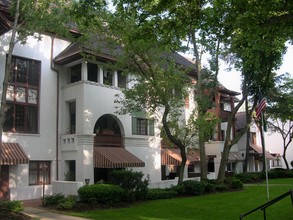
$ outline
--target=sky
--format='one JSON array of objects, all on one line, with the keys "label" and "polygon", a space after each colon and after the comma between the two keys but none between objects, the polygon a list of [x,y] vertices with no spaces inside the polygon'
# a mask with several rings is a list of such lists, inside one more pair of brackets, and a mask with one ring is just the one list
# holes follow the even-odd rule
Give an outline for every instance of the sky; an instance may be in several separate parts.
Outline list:
[{"label": "sky", "polygon": [[[228,66],[223,63],[221,63],[220,70],[218,77],[219,81],[228,89],[239,92],[241,92],[240,85],[241,87],[241,74],[235,70],[229,71],[227,70]],[[286,53],[283,57],[283,63],[279,70],[277,72],[278,74],[282,74],[287,72],[291,74],[292,78],[293,76],[293,45],[292,45],[287,44],[288,48]]]}]

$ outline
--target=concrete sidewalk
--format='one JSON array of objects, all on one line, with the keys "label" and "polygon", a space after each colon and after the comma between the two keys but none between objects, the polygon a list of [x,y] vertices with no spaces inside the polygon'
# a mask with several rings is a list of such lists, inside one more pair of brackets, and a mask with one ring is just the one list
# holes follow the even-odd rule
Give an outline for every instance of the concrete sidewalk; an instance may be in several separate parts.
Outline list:
[{"label": "concrete sidewalk", "polygon": [[23,201],[24,211],[21,211],[25,214],[34,218],[44,220],[54,220],[58,219],[63,220],[85,220],[85,218],[70,216],[62,214],[57,212],[51,211],[47,209],[41,207],[42,202],[39,198],[39,200],[27,200]]}]

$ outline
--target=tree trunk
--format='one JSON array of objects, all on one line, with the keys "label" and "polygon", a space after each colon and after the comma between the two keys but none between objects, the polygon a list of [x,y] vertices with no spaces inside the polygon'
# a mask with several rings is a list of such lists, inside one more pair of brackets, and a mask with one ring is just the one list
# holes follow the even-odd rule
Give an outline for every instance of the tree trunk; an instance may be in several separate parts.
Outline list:
[{"label": "tree trunk", "polygon": [[187,158],[186,156],[185,145],[179,140],[175,138],[172,134],[168,125],[168,124],[167,120],[170,109],[169,105],[167,104],[166,104],[162,119],[162,121],[163,127],[169,140],[176,146],[179,147],[182,160],[180,165],[179,167],[178,180],[178,184],[182,182],[183,182],[183,178],[185,166]]},{"label": "tree trunk", "polygon": [[286,169],[289,170],[289,166],[288,162],[286,158],[286,148],[284,148],[283,152],[283,156],[282,157],[286,166]]}]

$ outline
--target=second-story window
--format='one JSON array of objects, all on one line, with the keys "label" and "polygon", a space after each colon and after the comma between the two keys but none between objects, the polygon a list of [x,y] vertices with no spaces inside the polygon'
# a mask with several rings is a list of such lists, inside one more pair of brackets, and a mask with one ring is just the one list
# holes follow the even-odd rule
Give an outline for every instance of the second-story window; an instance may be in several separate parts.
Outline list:
[{"label": "second-story window", "polygon": [[90,63],[87,64],[88,78],[87,76],[88,80],[88,81],[97,82],[98,82],[98,74],[97,69],[98,69],[96,64]]},{"label": "second-story window", "polygon": [[112,72],[109,70],[104,70],[103,73],[103,82],[104,84],[112,86],[113,82],[113,72]]},{"label": "second-story window", "polygon": [[77,65],[71,67],[70,70],[70,83],[72,83],[76,82],[81,81],[81,66],[82,68],[81,64],[77,64]]},{"label": "second-story window", "polygon": [[40,72],[41,62],[39,61],[23,58],[17,57],[13,57],[12,60],[11,76],[8,85],[7,93],[6,97],[7,103],[7,109],[5,121],[3,127],[3,131],[8,132],[31,133],[38,133],[39,109],[39,86]]},{"label": "second-story window", "polygon": [[137,135],[149,135],[153,136],[154,134],[154,120],[152,119],[147,118],[145,113],[137,113],[133,115],[132,120],[132,134]]},{"label": "second-story window", "polygon": [[118,73],[118,87],[121,88],[126,88],[127,80],[126,81],[126,76],[120,71],[118,71],[117,75]]}]

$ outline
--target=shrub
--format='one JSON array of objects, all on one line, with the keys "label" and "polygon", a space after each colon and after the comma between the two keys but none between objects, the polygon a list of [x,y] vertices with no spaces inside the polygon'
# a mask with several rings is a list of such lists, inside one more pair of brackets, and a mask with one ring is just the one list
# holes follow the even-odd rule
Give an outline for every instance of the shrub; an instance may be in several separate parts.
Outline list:
[{"label": "shrub", "polygon": [[268,172],[269,179],[270,178],[289,178],[293,177],[293,173],[292,170],[289,170],[281,168],[275,168],[277,169],[273,169]]},{"label": "shrub", "polygon": [[60,193],[55,193],[51,195],[45,195],[43,198],[43,205],[46,206],[55,206],[59,204],[65,197],[66,196]]},{"label": "shrub", "polygon": [[203,194],[204,190],[204,184],[205,183],[196,181],[190,180],[186,180],[188,181],[184,181],[178,185],[182,185],[183,187],[183,195],[199,195]]},{"label": "shrub", "polygon": [[236,178],[237,177],[232,177],[228,178],[225,178],[224,183],[228,188],[237,189],[243,189],[243,184],[241,180]]},{"label": "shrub", "polygon": [[128,170],[114,170],[111,174],[111,183],[117,185],[121,186],[125,191],[127,195],[126,199],[127,201],[142,200],[147,198],[148,190],[149,178],[145,179],[143,179],[144,174],[141,172],[135,172]]},{"label": "shrub", "polygon": [[84,186],[78,189],[79,198],[83,201],[88,202],[95,202],[99,204],[112,204],[120,202],[125,195],[125,192],[120,186],[108,184],[94,184],[92,185]]},{"label": "shrub", "polygon": [[68,196],[63,199],[58,203],[57,208],[60,209],[67,210],[75,208],[77,205],[77,198],[79,197],[72,195],[70,195]]},{"label": "shrub", "polygon": [[206,181],[202,181],[202,182],[204,186],[204,192],[206,193],[210,193],[215,191],[216,185],[216,181],[214,180],[204,180]]},{"label": "shrub", "polygon": [[18,212],[23,211],[23,206],[21,201],[2,201],[4,202],[0,202],[0,210],[6,210],[10,212]]},{"label": "shrub", "polygon": [[235,176],[236,178],[241,180],[244,183],[253,183],[260,182],[263,177],[264,174],[262,173],[239,173],[241,174],[236,174]]},{"label": "shrub", "polygon": [[148,192],[148,196],[147,199],[152,200],[160,199],[164,199],[173,198],[177,196],[177,192],[175,190],[169,189],[163,189],[158,188],[154,189],[150,189]]},{"label": "shrub", "polygon": [[215,189],[215,190],[220,191],[226,191],[228,188],[225,184],[219,183],[220,184],[216,184]]}]

